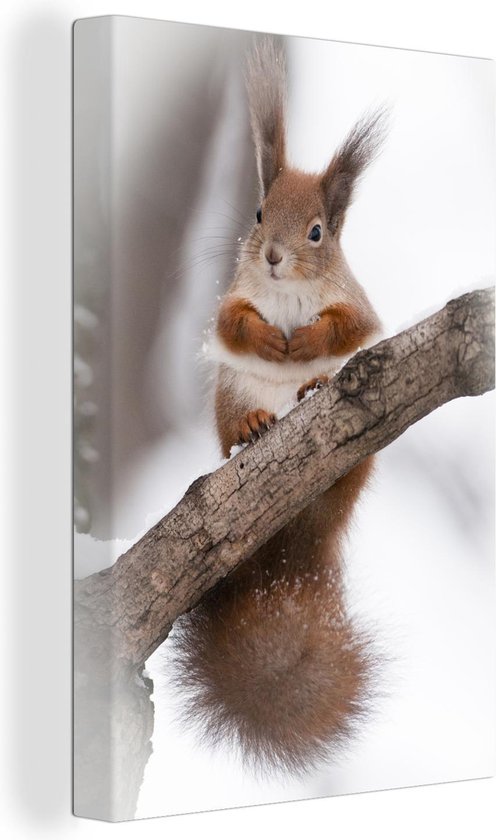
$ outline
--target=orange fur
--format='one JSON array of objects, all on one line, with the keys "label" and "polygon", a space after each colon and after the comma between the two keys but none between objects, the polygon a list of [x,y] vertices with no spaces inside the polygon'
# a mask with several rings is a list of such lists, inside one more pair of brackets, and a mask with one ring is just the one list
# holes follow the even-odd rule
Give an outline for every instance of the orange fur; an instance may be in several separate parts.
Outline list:
[{"label": "orange fur", "polygon": [[287,342],[281,330],[266,323],[260,316],[253,305],[246,300],[232,299],[227,299],[221,307],[218,318],[217,332],[227,347],[234,353],[246,353],[253,352],[268,361],[283,361],[287,353]]},{"label": "orange fur", "polygon": [[298,328],[293,333],[288,343],[288,350],[289,358],[294,361],[307,361],[324,355],[344,356],[354,352],[368,336],[372,330],[372,320],[368,312],[343,303],[330,307],[319,314],[319,319],[316,323]]}]

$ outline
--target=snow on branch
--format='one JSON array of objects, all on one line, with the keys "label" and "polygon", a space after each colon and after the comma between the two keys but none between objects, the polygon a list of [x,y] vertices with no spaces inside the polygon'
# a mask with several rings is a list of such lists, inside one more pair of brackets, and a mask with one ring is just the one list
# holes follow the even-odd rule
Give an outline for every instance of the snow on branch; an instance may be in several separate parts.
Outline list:
[{"label": "snow on branch", "polygon": [[100,663],[111,670],[140,665],[166,637],[175,618],[195,605],[204,594],[273,535],[313,499],[364,458],[386,446],[417,421],[441,405],[457,397],[478,395],[494,388],[494,289],[470,292],[448,303],[442,310],[397,335],[355,355],[329,384],[296,407],[267,433],[213,473],[195,480],[177,506],[151,529],[110,568],[75,583],[75,630],[76,656],[84,646],[98,646],[98,635],[106,636],[107,654]]}]

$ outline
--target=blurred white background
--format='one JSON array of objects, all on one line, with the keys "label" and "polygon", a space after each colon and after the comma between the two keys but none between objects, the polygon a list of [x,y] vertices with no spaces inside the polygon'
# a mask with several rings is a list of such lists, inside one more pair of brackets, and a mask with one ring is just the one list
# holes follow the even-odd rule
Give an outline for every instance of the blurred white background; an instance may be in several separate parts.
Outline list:
[{"label": "blurred white background", "polygon": [[[494,832],[493,781],[306,803],[296,806],[205,815],[164,824],[156,821],[113,827],[71,819],[67,810],[70,795],[69,692],[69,458],[69,389],[70,159],[70,22],[76,17],[104,11],[100,3],[24,1],[4,4],[6,47],[2,52],[9,89],[5,103],[7,137],[3,159],[6,169],[4,228],[12,235],[4,275],[14,279],[6,300],[4,335],[13,349],[5,358],[16,363],[6,381],[5,460],[9,482],[2,507],[6,514],[7,599],[5,604],[7,673],[13,678],[4,700],[4,719],[7,723],[6,764],[2,787],[9,798],[1,816],[10,837],[55,836],[91,831],[93,837],[112,830],[155,834],[172,825],[175,832],[195,830],[236,833],[241,837],[278,829],[295,838],[325,822],[344,834],[367,831],[368,836],[437,836],[441,831],[455,838],[468,836],[489,837]],[[491,3],[475,1],[468,10],[443,2],[418,2],[398,17],[395,4],[379,1],[373,5],[361,3],[329,10],[328,4],[314,2],[311,10],[286,8],[282,24],[277,4],[253,3],[246,9],[215,4],[184,3],[182,19],[272,31],[284,29],[302,34],[477,54],[496,55]],[[164,15],[163,2],[122,0],[107,5],[105,12],[152,15]],[[370,173],[353,214],[360,213],[371,177]],[[402,495],[411,477],[397,473]],[[458,453],[466,453],[466,436],[461,430]],[[389,601],[380,608],[381,621],[388,617]],[[470,709],[470,723],[479,713],[479,705]],[[404,547],[400,520],[394,526]],[[412,540],[422,526],[406,531]],[[363,507],[360,522],[363,531],[367,515]],[[398,314],[400,324],[411,318]],[[432,205],[428,194],[424,211]],[[446,599],[446,577],[441,591]]]},{"label": "blurred white background", "polygon": [[[76,567],[78,575],[108,563],[177,501],[194,478],[218,465],[204,369],[198,360],[203,333],[233,272],[237,241],[251,227],[258,201],[242,76],[243,62],[251,42],[248,34],[154,21],[117,18],[76,24],[75,295],[78,317],[74,337],[82,377],[76,377],[76,405],[95,404],[96,420],[76,435],[76,490],[83,533],[76,540]],[[175,722],[174,704],[181,704],[168,685],[167,641],[146,665],[155,683],[154,753],[147,767],[137,815],[145,816],[483,776],[493,772],[496,697],[491,626],[494,604],[493,538],[493,394],[445,406],[413,428],[381,455],[373,490],[364,500],[349,546],[350,607],[375,625],[387,663],[383,676],[385,698],[377,702],[376,714],[343,758],[300,781],[254,779],[234,757],[199,749],[198,740]],[[391,131],[381,156],[365,177],[345,225],[344,252],[383,320],[386,334],[393,334],[465,290],[494,284],[496,231],[493,78],[490,61],[296,38],[284,39],[289,71],[289,153],[295,164],[311,171],[322,169],[355,121],[367,110],[386,101],[392,108]]]}]

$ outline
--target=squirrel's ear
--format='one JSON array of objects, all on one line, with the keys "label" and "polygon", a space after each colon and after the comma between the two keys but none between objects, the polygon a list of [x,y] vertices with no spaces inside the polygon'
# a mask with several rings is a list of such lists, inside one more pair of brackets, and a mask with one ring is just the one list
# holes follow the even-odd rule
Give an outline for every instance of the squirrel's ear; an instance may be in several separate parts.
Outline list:
[{"label": "squirrel's ear", "polygon": [[285,151],[285,106],[286,94],[285,63],[282,51],[277,49],[272,39],[267,38],[256,44],[248,60],[247,71],[247,84],[252,128],[256,151],[258,172],[263,196],[267,194],[273,181],[286,164]]},{"label": "squirrel's ear", "polygon": [[357,122],[341,146],[335,154],[322,176],[321,184],[324,195],[328,225],[331,232],[337,231],[341,226],[347,209],[352,200],[354,189],[360,177],[365,169],[378,153],[387,131],[387,124],[389,113],[388,108],[382,108],[371,115],[367,115]]}]

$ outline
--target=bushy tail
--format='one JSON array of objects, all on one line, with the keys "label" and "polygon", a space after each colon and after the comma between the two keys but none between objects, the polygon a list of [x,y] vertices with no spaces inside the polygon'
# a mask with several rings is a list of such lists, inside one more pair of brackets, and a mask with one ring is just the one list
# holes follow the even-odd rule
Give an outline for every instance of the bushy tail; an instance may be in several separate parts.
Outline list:
[{"label": "bushy tail", "polygon": [[367,711],[374,660],[371,646],[366,635],[356,629],[344,610],[340,576],[328,566],[302,574],[287,573],[273,577],[256,556],[237,574],[230,576],[193,611],[180,619],[175,636],[176,679],[181,689],[181,702],[188,722],[200,727],[205,738],[215,744],[225,740],[241,748],[244,759],[259,770],[283,769],[301,774],[335,753],[349,738],[358,722]]}]

